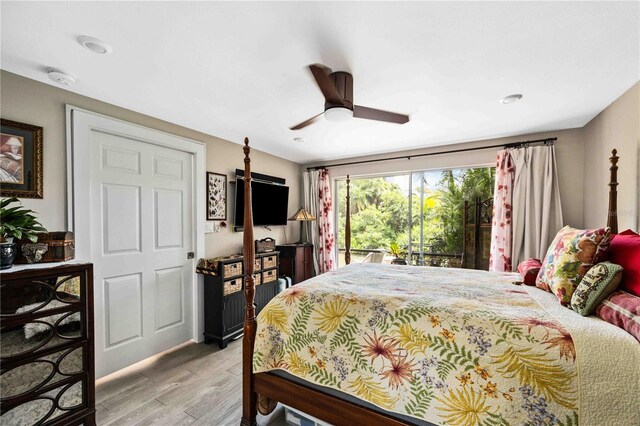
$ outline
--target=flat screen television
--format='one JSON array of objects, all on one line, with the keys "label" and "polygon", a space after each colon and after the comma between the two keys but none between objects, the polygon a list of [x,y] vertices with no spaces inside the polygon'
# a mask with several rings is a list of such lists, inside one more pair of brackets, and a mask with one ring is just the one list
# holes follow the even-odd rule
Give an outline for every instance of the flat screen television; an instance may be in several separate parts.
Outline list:
[{"label": "flat screen television", "polygon": [[[253,222],[254,226],[269,226],[286,225],[288,217],[288,203],[289,187],[287,186],[256,181],[252,181],[251,185],[252,193],[252,204]],[[244,227],[244,180],[240,176],[236,181],[235,212],[235,218],[234,227]]]}]

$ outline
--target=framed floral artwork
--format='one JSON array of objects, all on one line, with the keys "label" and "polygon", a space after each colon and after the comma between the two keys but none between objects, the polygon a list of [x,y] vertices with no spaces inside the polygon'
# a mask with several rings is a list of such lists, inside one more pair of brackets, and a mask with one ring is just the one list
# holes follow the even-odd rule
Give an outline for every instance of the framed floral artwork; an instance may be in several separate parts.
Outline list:
[{"label": "framed floral artwork", "polygon": [[43,198],[43,127],[2,119],[0,133],[0,196],[5,197],[34,198]]},{"label": "framed floral artwork", "polygon": [[207,172],[207,220],[217,220],[224,221],[226,220],[227,206],[227,175],[210,172]]}]

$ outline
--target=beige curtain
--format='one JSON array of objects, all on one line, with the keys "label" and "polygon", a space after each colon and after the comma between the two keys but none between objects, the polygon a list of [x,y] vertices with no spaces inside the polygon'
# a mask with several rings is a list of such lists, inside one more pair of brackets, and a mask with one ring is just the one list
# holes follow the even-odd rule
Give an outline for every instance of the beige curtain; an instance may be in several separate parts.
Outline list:
[{"label": "beige curtain", "polygon": [[[315,217],[317,217],[318,209],[318,199],[317,195],[311,196],[318,193],[318,176],[314,173],[313,180],[310,172],[303,172],[303,179],[304,203],[304,208]],[[313,262],[314,274],[318,274],[319,269],[318,258],[315,251],[319,241],[319,234],[316,228],[315,222],[306,222],[303,227],[307,241],[311,242],[314,246],[313,255]]]},{"label": "beige curtain", "polygon": [[508,149],[514,163],[515,173],[512,195],[513,199],[512,220],[512,241],[511,252],[512,266],[514,270],[521,261],[531,258],[542,259],[555,235],[563,227],[563,222],[554,145],[550,145]]}]

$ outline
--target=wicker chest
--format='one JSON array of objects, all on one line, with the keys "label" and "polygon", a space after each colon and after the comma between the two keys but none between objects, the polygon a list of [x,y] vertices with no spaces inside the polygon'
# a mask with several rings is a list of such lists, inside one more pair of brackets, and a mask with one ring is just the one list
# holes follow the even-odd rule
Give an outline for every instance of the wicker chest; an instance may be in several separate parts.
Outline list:
[{"label": "wicker chest", "polygon": [[[241,255],[239,255],[200,261],[197,270],[204,275],[204,290],[205,326],[204,337],[206,343],[217,342],[221,348],[226,348],[228,341],[240,336],[243,332],[244,311],[245,305],[243,274],[244,274],[243,259]],[[257,313],[277,294],[277,279],[279,275],[279,252],[274,252],[256,254],[254,268],[254,281],[256,286],[255,301]]]}]

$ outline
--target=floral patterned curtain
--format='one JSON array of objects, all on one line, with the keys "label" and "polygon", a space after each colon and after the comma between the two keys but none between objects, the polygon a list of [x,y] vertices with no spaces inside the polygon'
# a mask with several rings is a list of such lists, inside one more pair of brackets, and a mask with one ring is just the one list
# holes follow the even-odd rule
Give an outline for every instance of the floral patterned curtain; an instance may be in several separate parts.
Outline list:
[{"label": "floral patterned curtain", "polygon": [[314,245],[314,268],[317,275],[326,272],[336,269],[336,265],[334,249],[335,237],[333,222],[333,206],[329,175],[326,169],[309,171],[304,174],[305,208],[312,214],[316,216],[316,222],[310,222],[309,230],[310,234],[310,240]]},{"label": "floral patterned curtain", "polygon": [[317,217],[316,217],[319,236],[318,246],[316,250],[319,266],[319,273],[330,271],[335,269],[334,252],[335,236],[333,222],[333,207],[328,170],[324,169],[319,171],[318,199],[319,198]]},{"label": "floral patterned curtain", "polygon": [[496,272],[512,272],[511,250],[512,240],[512,223],[511,219],[512,211],[512,194],[515,171],[513,160],[507,149],[498,152],[495,179],[493,220],[492,224],[490,258],[490,263],[489,270]]}]

